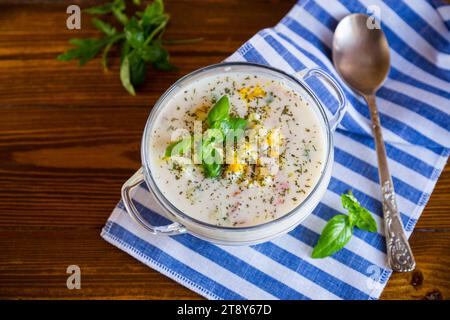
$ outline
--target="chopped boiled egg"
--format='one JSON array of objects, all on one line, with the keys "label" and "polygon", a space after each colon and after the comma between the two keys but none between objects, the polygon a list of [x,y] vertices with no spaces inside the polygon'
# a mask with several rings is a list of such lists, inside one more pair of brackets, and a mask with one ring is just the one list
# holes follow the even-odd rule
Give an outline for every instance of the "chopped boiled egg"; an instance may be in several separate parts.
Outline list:
[{"label": "chopped boiled egg", "polygon": [[228,169],[232,172],[234,173],[243,172],[244,168],[244,165],[237,163],[233,163],[229,165]]},{"label": "chopped boiled egg", "polygon": [[243,99],[248,102],[249,102],[255,99],[256,98],[261,98],[265,96],[266,96],[266,92],[258,85],[254,87],[245,87],[240,89],[239,92],[242,98]]},{"label": "chopped boiled egg", "polygon": [[272,147],[275,146],[280,146],[282,141],[282,134],[278,128],[275,128],[270,130],[267,136],[267,141],[268,145]]}]

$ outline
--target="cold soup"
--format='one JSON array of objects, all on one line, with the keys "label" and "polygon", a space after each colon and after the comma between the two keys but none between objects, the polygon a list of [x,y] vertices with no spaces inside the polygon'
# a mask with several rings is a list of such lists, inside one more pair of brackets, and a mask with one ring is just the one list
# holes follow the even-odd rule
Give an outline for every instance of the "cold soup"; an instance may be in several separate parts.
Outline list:
[{"label": "cold soup", "polygon": [[278,218],[292,211],[304,201],[317,183],[324,168],[326,153],[325,135],[317,111],[294,90],[282,81],[264,74],[249,74],[237,72],[205,77],[192,82],[177,92],[168,100],[155,120],[150,139],[150,171],[160,192],[177,208],[194,219],[217,226],[238,227],[258,225]]}]

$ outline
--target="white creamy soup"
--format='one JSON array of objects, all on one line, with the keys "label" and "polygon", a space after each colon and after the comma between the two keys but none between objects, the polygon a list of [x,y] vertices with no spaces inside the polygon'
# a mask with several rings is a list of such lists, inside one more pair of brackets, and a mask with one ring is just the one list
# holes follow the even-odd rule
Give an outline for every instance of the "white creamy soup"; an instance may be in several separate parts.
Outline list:
[{"label": "white creamy soup", "polygon": [[[162,193],[176,208],[195,219],[214,225],[233,227],[252,226],[276,219],[290,212],[303,202],[317,183],[324,167],[326,154],[325,134],[314,106],[310,105],[296,92],[280,80],[261,74],[248,74],[237,72],[211,76],[192,82],[173,96],[167,103],[157,117],[150,137],[150,170],[156,184]],[[217,128],[214,132],[235,133],[235,146],[228,150],[217,138],[209,140],[205,132],[210,128]],[[207,138],[199,142],[194,137],[195,120],[198,128]],[[206,163],[210,154],[218,158],[222,156],[223,162]],[[187,161],[200,154],[205,160]]]}]

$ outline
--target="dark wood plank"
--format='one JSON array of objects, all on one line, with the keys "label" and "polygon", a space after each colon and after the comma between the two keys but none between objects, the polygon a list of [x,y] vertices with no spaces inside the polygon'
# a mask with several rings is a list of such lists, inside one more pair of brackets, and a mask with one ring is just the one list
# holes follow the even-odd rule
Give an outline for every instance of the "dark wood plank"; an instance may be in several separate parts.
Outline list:
[{"label": "dark wood plank", "polygon": [[[416,259],[417,265],[416,270],[411,273],[394,273],[390,279],[386,287],[381,296],[381,299],[392,299],[396,300],[403,299],[423,299],[433,293],[438,293],[444,299],[450,299],[450,258],[449,254],[450,250],[450,233],[446,231],[439,232],[421,231],[416,230],[413,234],[410,241]],[[413,280],[413,278],[417,279],[420,273],[424,277],[422,281]]]},{"label": "dark wood plank", "polygon": [[[115,298],[126,299],[185,299],[200,298],[198,295],[159,273],[150,269],[123,252],[115,248],[100,238],[100,229],[94,228],[63,229],[59,228],[54,230],[0,230],[0,240],[2,255],[0,262],[0,298],[17,299],[52,298],[62,299],[73,298],[84,298],[107,299]],[[81,290],[67,290],[66,283],[68,275],[65,271],[69,265],[78,265],[81,270]]]},{"label": "dark wood plank", "polygon": [[[179,71],[168,73],[149,71],[149,80],[140,90],[137,97],[131,97],[122,89],[118,76],[117,52],[112,52],[111,71],[103,74],[98,58],[80,69],[74,62],[65,63],[56,61],[55,56],[68,48],[67,38],[93,36],[98,33],[90,26],[88,17],[83,14],[81,31],[70,31],[65,28],[66,6],[75,2],[84,7],[103,1],[9,1],[0,3],[0,23],[0,298],[135,298],[140,299],[195,298],[199,296],[159,273],[150,269],[104,241],[99,236],[101,228],[119,198],[120,185],[140,166],[139,148],[142,131],[152,105],[168,86],[181,76],[197,68],[223,60],[260,29],[274,25],[296,1],[268,0],[241,1],[235,0],[180,0],[166,1],[172,20],[166,37],[175,38],[205,37],[205,41],[192,45],[171,46],[170,50],[174,63],[180,67]],[[450,297],[450,200],[450,169],[448,165],[441,177],[412,238],[412,246],[424,279],[422,287],[415,290],[410,283],[411,274],[394,275],[383,294],[384,299],[417,299],[436,289],[446,298]],[[82,268],[82,291],[66,290],[66,266],[77,263]]]},{"label": "dark wood plank", "polygon": [[[199,296],[155,271],[138,262],[128,255],[100,239],[100,229],[79,228],[30,230],[13,229],[7,230],[3,228],[0,232],[0,248],[2,248],[2,258],[0,262],[0,298],[100,298],[104,299],[113,298],[160,299],[199,298]],[[417,270],[422,273],[424,279],[422,285],[416,289],[411,283],[412,274],[394,274],[383,293],[382,299],[423,299],[429,292],[438,291],[445,298],[450,298],[450,279],[448,275],[450,262],[450,234],[446,232],[415,232],[411,241],[418,264]],[[66,285],[66,267],[72,264],[80,265],[81,271],[81,290],[67,290]]]}]

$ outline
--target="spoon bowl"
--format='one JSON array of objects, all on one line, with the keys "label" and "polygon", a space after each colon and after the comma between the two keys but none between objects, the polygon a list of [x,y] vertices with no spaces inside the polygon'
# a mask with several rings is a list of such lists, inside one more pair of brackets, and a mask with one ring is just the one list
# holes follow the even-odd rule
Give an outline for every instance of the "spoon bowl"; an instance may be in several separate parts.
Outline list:
[{"label": "spoon bowl", "polygon": [[344,18],[338,25],[335,31],[333,42],[333,60],[337,71],[342,78],[356,91],[361,94],[366,95],[373,94],[383,83],[388,73],[390,64],[389,46],[383,31],[375,28],[371,29],[367,26],[368,16],[363,14],[352,14]]}]

